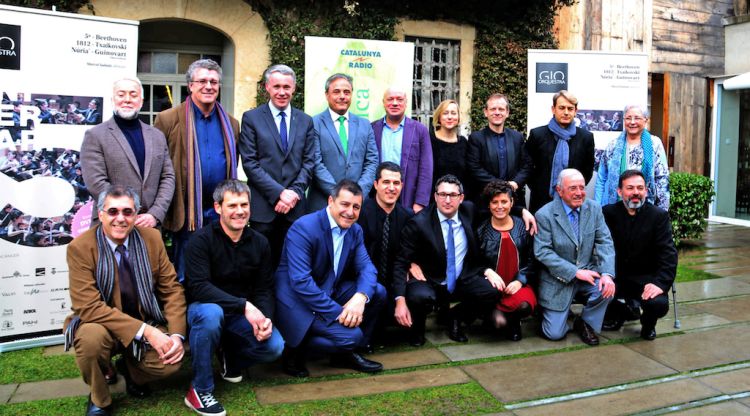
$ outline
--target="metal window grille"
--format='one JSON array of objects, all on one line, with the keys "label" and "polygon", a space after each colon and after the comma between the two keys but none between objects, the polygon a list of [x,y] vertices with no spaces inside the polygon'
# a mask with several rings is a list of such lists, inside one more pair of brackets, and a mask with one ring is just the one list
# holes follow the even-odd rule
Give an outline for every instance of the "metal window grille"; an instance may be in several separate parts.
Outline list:
[{"label": "metal window grille", "polygon": [[413,84],[412,111],[412,117],[429,127],[434,109],[445,99],[459,99],[459,50],[460,42],[456,40],[450,40],[407,37],[406,40],[415,43],[415,54]]}]

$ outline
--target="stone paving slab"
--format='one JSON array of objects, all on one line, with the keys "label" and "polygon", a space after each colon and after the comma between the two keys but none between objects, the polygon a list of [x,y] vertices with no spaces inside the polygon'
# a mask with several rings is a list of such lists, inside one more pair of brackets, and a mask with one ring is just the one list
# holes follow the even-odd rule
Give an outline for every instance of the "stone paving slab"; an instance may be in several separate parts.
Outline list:
[{"label": "stone paving slab", "polygon": [[715,404],[686,410],[673,413],[669,413],[669,415],[690,416],[724,416],[731,415],[735,416],[744,415],[750,415],[750,407],[743,406],[740,402],[732,401],[727,401]]},{"label": "stone paving slab", "polygon": [[[684,331],[702,328],[712,327],[731,323],[731,321],[722,317],[707,313],[703,313],[688,315],[679,315],[681,327],[678,329],[674,327],[673,313],[666,316],[668,316],[657,321],[656,331],[658,335],[662,335],[680,331]],[[602,331],[602,337],[613,340],[618,339],[640,337],[641,324],[637,321],[627,323],[618,331]]]},{"label": "stone paving slab", "polygon": [[18,386],[18,384],[8,384],[6,385],[0,385],[0,404],[2,404],[7,403],[13,394],[16,390]]},{"label": "stone paving slab", "polygon": [[741,268],[736,268],[721,270],[712,271],[713,274],[718,275],[724,277],[729,277],[733,276],[750,274],[750,267],[739,267]]},{"label": "stone paving slab", "polygon": [[[89,386],[80,378],[53,380],[25,383],[19,385],[17,390],[10,399],[9,403],[16,403],[30,401],[79,396],[87,396],[90,391]],[[118,383],[110,387],[110,391],[114,393],[123,393],[125,390],[125,383],[123,377],[118,377]]]},{"label": "stone paving slab", "polygon": [[526,400],[553,395],[557,395],[666,375],[674,373],[674,370],[620,345],[587,348],[580,350],[512,360],[473,365],[464,367],[465,371],[476,380],[488,391],[503,402]]},{"label": "stone paving slab", "polygon": [[668,383],[664,383],[636,389],[628,390],[581,399],[541,406],[513,410],[517,416],[544,416],[548,415],[563,416],[577,416],[583,414],[602,416],[630,414],[716,396],[718,392],[694,380],[685,379]]},{"label": "stone paving slab", "polygon": [[462,345],[455,345],[445,346],[438,348],[452,361],[459,361],[492,357],[506,356],[546,350],[552,350],[581,345],[583,344],[579,337],[572,333],[562,341],[552,341],[546,340],[538,336],[529,336],[518,342],[514,342],[505,340],[501,341],[482,343],[474,343]]},{"label": "stone paving slab", "polygon": [[653,341],[644,341],[626,344],[624,346],[678,371],[685,371],[750,360],[750,325],[738,325],[729,327],[695,332],[686,334],[660,338]]},{"label": "stone paving slab", "polygon": [[265,387],[255,388],[256,398],[261,405],[284,403],[289,403],[313,400],[319,400],[368,395],[422,388],[434,387],[455,384],[464,384],[472,381],[460,368],[442,368],[396,374],[392,374],[351,379]]},{"label": "stone paving slab", "polygon": [[711,273],[715,270],[720,270],[725,269],[746,267],[750,267],[750,260],[746,258],[738,259],[730,259],[726,258],[716,262],[687,266],[690,268],[696,270],[702,270]]},{"label": "stone paving slab", "polygon": [[678,283],[676,287],[677,291],[677,298],[678,302],[682,302],[732,296],[744,294],[750,294],[750,283],[729,278],[718,278],[716,279]]},{"label": "stone paving slab", "polygon": [[697,309],[701,310],[707,313],[721,317],[734,322],[750,321],[750,296],[739,297],[702,303],[692,305]]},{"label": "stone paving slab", "polygon": [[726,394],[734,394],[742,392],[750,391],[750,368],[747,368],[738,370],[704,376],[696,379],[707,385]]}]

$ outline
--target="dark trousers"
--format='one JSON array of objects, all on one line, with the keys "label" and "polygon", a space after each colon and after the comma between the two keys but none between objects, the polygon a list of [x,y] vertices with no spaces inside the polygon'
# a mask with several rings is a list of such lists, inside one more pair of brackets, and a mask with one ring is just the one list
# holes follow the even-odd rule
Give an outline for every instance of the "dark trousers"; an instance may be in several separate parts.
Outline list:
[{"label": "dark trousers", "polygon": [[640,307],[642,311],[640,318],[641,323],[644,327],[651,328],[655,326],[658,319],[663,317],[669,312],[669,301],[667,292],[648,300],[641,299],[645,284],[629,281],[624,279],[616,281],[616,291],[614,300],[610,303],[605,316],[605,320],[619,320],[624,321],[634,319],[631,309]]},{"label": "dark trousers", "polygon": [[416,334],[424,335],[426,317],[430,312],[449,307],[451,302],[461,302],[452,308],[450,314],[450,319],[456,319],[465,323],[470,323],[478,317],[489,313],[499,299],[500,292],[496,289],[481,275],[475,274],[470,276],[463,276],[457,280],[455,289],[453,293],[449,293],[446,286],[430,279],[423,281],[412,279],[407,282],[405,298],[412,317],[412,331]]},{"label": "dark trousers", "polygon": [[278,267],[286,235],[292,223],[285,215],[278,214],[272,222],[266,223],[251,221],[251,228],[252,228],[265,236],[268,240],[271,251],[272,261],[272,265],[274,270]]}]

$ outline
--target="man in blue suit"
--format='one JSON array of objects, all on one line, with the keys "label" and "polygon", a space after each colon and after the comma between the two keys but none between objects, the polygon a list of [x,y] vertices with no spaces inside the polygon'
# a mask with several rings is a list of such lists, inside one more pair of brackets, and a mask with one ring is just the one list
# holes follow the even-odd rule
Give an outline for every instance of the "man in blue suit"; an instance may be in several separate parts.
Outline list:
[{"label": "man in blue suit", "polygon": [[286,341],[286,348],[283,355],[283,371],[293,376],[306,377],[309,373],[305,366],[305,359],[308,352],[331,354],[331,365],[366,372],[377,372],[383,369],[381,364],[364,358],[356,351],[367,348],[379,312],[385,301],[386,292],[383,286],[377,283],[377,273],[366,251],[362,230],[356,222],[362,206],[362,190],[355,182],[344,179],[333,188],[326,208],[304,216],[295,222],[288,231],[276,277],[277,326]]},{"label": "man in blue suit", "polygon": [[319,210],[326,206],[328,197],[338,181],[345,178],[356,182],[362,189],[366,196],[372,187],[378,162],[378,153],[374,134],[369,121],[349,112],[353,87],[351,76],[340,73],[330,75],[325,84],[325,94],[330,108],[312,118],[316,132],[314,180],[308,193],[308,212]]},{"label": "man in blue suit", "polygon": [[290,104],[296,88],[295,72],[286,65],[273,65],[264,72],[265,86],[271,101],[243,114],[239,148],[243,165],[252,194],[251,207],[252,216],[251,227],[261,233],[269,240],[274,265],[278,264],[284,237],[292,222],[305,213],[305,192],[308,187],[314,165],[315,133],[312,118]]},{"label": "man in blue suit", "polygon": [[585,199],[585,178],[579,170],[569,168],[561,171],[557,181],[555,199],[543,206],[536,214],[538,231],[534,241],[534,253],[541,266],[539,281],[539,303],[543,310],[542,332],[547,339],[556,340],[563,339],[568,331],[567,319],[572,301],[578,296],[584,299],[583,313],[574,321],[574,328],[587,345],[598,345],[599,341],[597,334],[601,329],[606,309],[614,294],[615,258],[614,244],[600,207],[595,201]]}]

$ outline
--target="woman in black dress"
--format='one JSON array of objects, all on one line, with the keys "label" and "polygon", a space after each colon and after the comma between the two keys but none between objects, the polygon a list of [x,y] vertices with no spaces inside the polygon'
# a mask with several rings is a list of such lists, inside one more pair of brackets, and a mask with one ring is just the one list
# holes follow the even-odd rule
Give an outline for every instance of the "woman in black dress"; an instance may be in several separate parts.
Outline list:
[{"label": "woman in black dress", "polygon": [[433,183],[441,177],[447,174],[453,174],[463,183],[468,200],[471,192],[468,180],[468,172],[466,168],[466,155],[468,147],[468,141],[466,137],[457,135],[460,121],[460,111],[457,101],[448,99],[441,102],[433,113],[432,122],[434,130],[431,134],[431,141],[433,156]]}]

